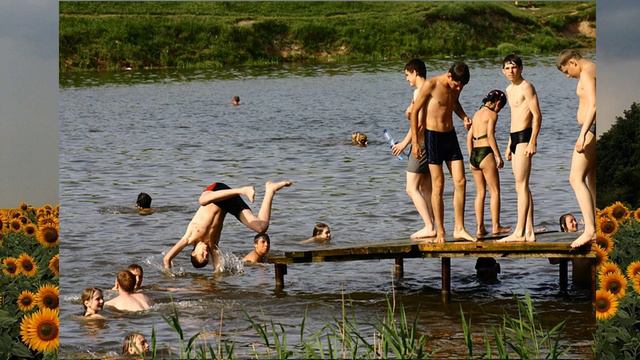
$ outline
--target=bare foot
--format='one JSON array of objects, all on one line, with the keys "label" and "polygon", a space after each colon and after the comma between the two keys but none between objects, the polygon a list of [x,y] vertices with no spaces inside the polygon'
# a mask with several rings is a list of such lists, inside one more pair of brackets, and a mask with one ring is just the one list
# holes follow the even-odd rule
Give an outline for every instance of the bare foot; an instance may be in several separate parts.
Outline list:
[{"label": "bare foot", "polygon": [[570,246],[573,248],[576,248],[584,245],[590,242],[595,239],[595,234],[584,232],[583,233],[583,234],[573,241]]},{"label": "bare foot", "polygon": [[535,242],[536,240],[535,236],[535,232],[531,231],[532,232],[526,232],[525,235],[525,241],[528,242]]},{"label": "bare foot", "polygon": [[252,203],[255,201],[255,187],[253,186],[246,186],[244,191],[244,195],[247,197],[251,204]]},{"label": "bare foot", "polygon": [[456,240],[465,240],[474,242],[478,240],[474,238],[466,231],[467,230],[463,228],[460,230],[454,230],[453,237]]},{"label": "bare foot", "polygon": [[482,226],[478,228],[476,232],[476,237],[482,237],[488,234],[485,227],[483,226]]},{"label": "bare foot", "polygon": [[410,237],[413,240],[424,238],[432,237],[436,236],[436,232],[434,228],[429,228],[425,226],[425,227],[418,231],[412,234]]},{"label": "bare foot", "polygon": [[525,241],[525,237],[517,234],[515,231],[514,233],[504,238],[495,241],[499,243],[514,242],[521,242]]},{"label": "bare foot", "polygon": [[493,227],[492,230],[492,234],[505,234],[511,231],[511,227],[505,227],[500,226],[496,227]]},{"label": "bare foot", "polygon": [[445,243],[445,232],[436,234],[436,236],[433,242],[436,243]]},{"label": "bare foot", "polygon": [[275,193],[284,187],[287,187],[292,185],[292,181],[284,180],[286,181],[275,182],[267,181],[265,185],[266,191],[271,191]]}]

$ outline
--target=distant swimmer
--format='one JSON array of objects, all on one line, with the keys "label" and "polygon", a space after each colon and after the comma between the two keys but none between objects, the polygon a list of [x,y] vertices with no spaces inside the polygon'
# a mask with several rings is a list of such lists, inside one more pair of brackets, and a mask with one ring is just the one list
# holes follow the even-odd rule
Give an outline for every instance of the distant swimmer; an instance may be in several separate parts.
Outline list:
[{"label": "distant swimmer", "polygon": [[230,213],[248,228],[258,233],[265,233],[269,227],[273,197],[280,189],[293,185],[290,181],[273,182],[269,181],[265,185],[265,195],[259,212],[256,217],[247,204],[242,199],[240,195],[244,195],[252,204],[255,198],[255,189],[252,185],[233,189],[223,183],[215,182],[205,188],[199,198],[199,208],[188,225],[185,234],[167,253],[163,259],[163,265],[166,270],[171,268],[173,258],[189,245],[194,246],[191,255],[191,261],[194,267],[201,268],[207,265],[211,256],[214,272],[223,271],[218,246],[226,214]]},{"label": "distant swimmer", "polygon": [[570,213],[567,213],[560,216],[559,221],[561,232],[577,232],[578,230],[578,223],[574,215]]},{"label": "distant swimmer", "polygon": [[136,202],[136,208],[137,208],[140,215],[148,215],[153,213],[154,212],[151,206],[152,199],[150,195],[144,192],[140,192],[138,196]]},{"label": "distant swimmer", "polygon": [[367,135],[361,132],[353,132],[351,138],[352,140],[352,144],[364,147],[365,146],[367,146],[368,142],[368,140]]},{"label": "distant swimmer", "polygon": [[595,239],[595,199],[596,185],[595,180],[596,158],[596,65],[592,62],[583,58],[577,50],[569,49],[561,52],[557,59],[557,68],[568,77],[578,79],[576,94],[579,101],[577,115],[577,121],[580,126],[580,131],[573,150],[569,180],[574,192],[584,220],[584,231],[576,240],[572,242],[571,247],[578,247],[586,244]]},{"label": "distant swimmer", "polygon": [[263,263],[270,249],[270,239],[267,233],[261,233],[254,236],[254,250],[252,251],[243,258],[244,262],[253,264],[258,263]]},{"label": "distant swimmer", "polygon": [[144,355],[149,353],[150,347],[148,342],[145,337],[141,333],[135,332],[131,332],[124,338],[122,350],[122,355]]},{"label": "distant swimmer", "polygon": [[522,77],[523,65],[522,60],[514,54],[510,54],[503,59],[502,72],[511,83],[506,90],[511,112],[510,139],[505,153],[506,159],[512,162],[512,169],[515,180],[517,199],[517,221],[515,229],[511,235],[496,241],[501,242],[526,241],[531,242],[535,241],[534,216],[534,204],[529,184],[533,157],[537,151],[537,140],[540,130],[542,118],[537,93],[533,85]]},{"label": "distant swimmer", "polygon": [[313,230],[311,237],[304,240],[299,243],[303,244],[312,243],[314,242],[319,243],[328,243],[331,239],[331,231],[328,224],[322,223],[316,223]]},{"label": "distant swimmer", "polygon": [[240,97],[238,96],[233,96],[231,102],[232,105],[236,106],[240,105]]},{"label": "distant swimmer", "polygon": [[87,288],[82,291],[81,297],[81,301],[84,309],[83,316],[88,319],[104,319],[103,315],[99,313],[103,310],[104,302],[103,293],[100,288]]}]

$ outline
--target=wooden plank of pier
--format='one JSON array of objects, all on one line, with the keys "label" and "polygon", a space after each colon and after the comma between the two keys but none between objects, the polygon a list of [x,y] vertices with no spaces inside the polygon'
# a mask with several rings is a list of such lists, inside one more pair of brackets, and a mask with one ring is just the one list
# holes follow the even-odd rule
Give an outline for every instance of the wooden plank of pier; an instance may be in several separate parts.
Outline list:
[{"label": "wooden plank of pier", "polygon": [[435,243],[427,241],[415,241],[408,239],[393,240],[382,242],[364,244],[359,246],[327,247],[317,249],[276,252],[270,254],[268,262],[275,265],[276,281],[276,288],[283,288],[287,265],[299,263],[352,261],[363,260],[395,259],[395,272],[397,277],[403,277],[403,262],[403,258],[442,258],[442,293],[444,301],[448,301],[451,287],[450,280],[450,266],[451,258],[466,257],[523,258],[555,258],[559,260],[560,289],[566,291],[567,281],[567,264],[569,259],[591,259],[591,291],[595,295],[595,254],[589,246],[574,249],[570,247],[570,243],[576,238],[576,234],[554,232],[536,233],[537,242],[524,242],[500,243],[495,241],[496,237],[475,242],[447,240],[443,243]]}]

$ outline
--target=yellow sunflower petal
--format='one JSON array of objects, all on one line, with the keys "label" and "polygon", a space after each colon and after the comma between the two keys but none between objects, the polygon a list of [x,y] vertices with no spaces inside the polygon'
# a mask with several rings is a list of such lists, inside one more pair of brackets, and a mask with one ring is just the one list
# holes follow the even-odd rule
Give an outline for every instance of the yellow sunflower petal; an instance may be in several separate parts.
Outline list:
[{"label": "yellow sunflower petal", "polygon": [[52,352],[59,348],[59,317],[58,310],[53,310],[45,308],[34,313],[24,316],[20,325],[20,335],[24,343],[33,350],[41,352]]},{"label": "yellow sunflower petal", "polygon": [[603,264],[608,261],[608,256],[606,252],[604,252],[604,250],[598,246],[595,246],[591,249],[595,252],[596,258],[596,265],[597,267],[602,265]]},{"label": "yellow sunflower petal", "polygon": [[628,210],[624,205],[624,204],[619,201],[618,201],[611,205],[611,216],[615,218],[618,222],[621,222],[628,218],[629,214]]},{"label": "yellow sunflower petal", "polygon": [[612,317],[616,314],[617,310],[618,303],[616,297],[608,291],[604,290],[598,290],[596,293],[595,305],[596,313],[596,318],[599,320],[604,320],[608,319]]},{"label": "yellow sunflower petal", "polygon": [[601,248],[608,254],[613,248],[614,247],[614,243],[611,237],[611,235],[605,234],[601,231],[597,231],[596,236],[595,243]]},{"label": "yellow sunflower petal", "polygon": [[631,280],[633,288],[637,294],[640,294],[640,276],[637,276],[631,279]]},{"label": "yellow sunflower petal", "polygon": [[11,277],[17,276],[20,272],[19,273],[19,268],[17,264],[17,259],[16,259],[12,257],[8,257],[4,259],[3,258],[2,264],[3,262],[3,273]]},{"label": "yellow sunflower petal", "polygon": [[635,261],[629,264],[627,268],[627,276],[631,279],[640,276],[640,259],[639,261]]},{"label": "yellow sunflower petal", "polygon": [[617,273],[622,274],[621,270],[618,265],[610,261],[607,261],[598,267],[598,271],[601,277],[608,274],[611,273]]},{"label": "yellow sunflower petal", "polygon": [[603,234],[613,236],[618,230],[618,223],[616,219],[614,218],[604,217],[606,218],[600,218],[597,224],[597,230],[603,233]]},{"label": "yellow sunflower petal", "polygon": [[50,224],[45,224],[38,229],[38,233],[37,238],[39,243],[44,247],[53,247],[58,245],[59,241],[59,233],[57,227]]},{"label": "yellow sunflower petal", "polygon": [[49,262],[48,266],[49,268],[55,276],[59,276],[59,254],[54,255]]}]

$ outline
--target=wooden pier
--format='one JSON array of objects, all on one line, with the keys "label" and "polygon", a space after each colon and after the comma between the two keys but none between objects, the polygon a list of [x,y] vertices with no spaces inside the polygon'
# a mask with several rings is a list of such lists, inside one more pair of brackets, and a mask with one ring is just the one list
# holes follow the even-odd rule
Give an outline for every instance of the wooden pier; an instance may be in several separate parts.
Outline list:
[{"label": "wooden pier", "polygon": [[589,245],[578,249],[572,249],[569,244],[576,238],[576,234],[554,232],[536,233],[537,242],[525,242],[499,243],[494,241],[500,237],[486,238],[476,242],[448,240],[444,243],[436,243],[425,241],[413,241],[409,239],[387,241],[378,243],[371,243],[361,246],[318,248],[301,251],[288,251],[277,253],[272,253],[267,261],[275,265],[275,281],[276,289],[284,288],[284,277],[287,273],[287,266],[295,263],[332,262],[381,259],[395,259],[395,274],[396,278],[402,278],[404,273],[403,258],[441,258],[441,277],[442,281],[441,290],[443,302],[448,302],[451,294],[451,259],[462,257],[526,258],[542,258],[557,259],[559,266],[559,290],[566,291],[568,274],[567,267],[569,260],[578,259],[590,259],[592,299],[595,295],[595,266],[596,256]]}]

